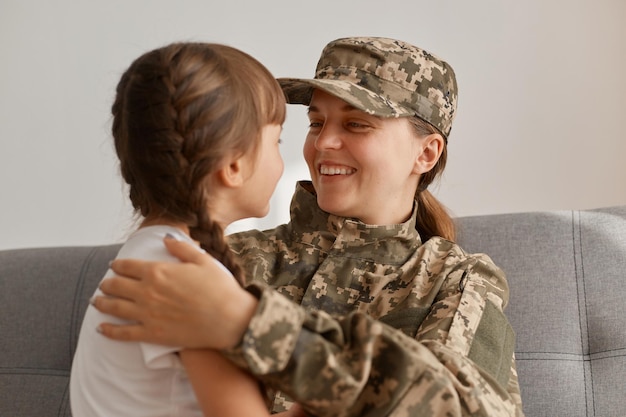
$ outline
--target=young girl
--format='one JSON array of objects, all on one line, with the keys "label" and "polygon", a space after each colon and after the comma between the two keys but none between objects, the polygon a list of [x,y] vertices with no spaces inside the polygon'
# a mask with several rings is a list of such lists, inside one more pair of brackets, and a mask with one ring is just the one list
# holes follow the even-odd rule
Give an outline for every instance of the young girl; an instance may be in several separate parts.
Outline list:
[{"label": "young girl", "polygon": [[[242,281],[242,270],[224,240],[223,229],[232,222],[245,217],[261,217],[268,213],[270,197],[283,170],[283,163],[279,151],[280,135],[286,112],[284,95],[277,82],[267,69],[249,55],[225,45],[196,43],[176,43],[146,53],[133,62],[119,82],[112,110],[113,120],[112,132],[123,178],[128,183],[130,200],[142,222],[120,250],[118,256],[149,260],[175,260],[164,248],[162,240],[165,235],[191,242],[212,255],[231,272],[235,279]],[[109,340],[96,331],[97,323],[111,319],[89,306],[83,323],[72,368],[70,391],[73,416],[269,416],[264,396],[258,383],[214,350],[188,350],[145,343],[128,344]],[[231,307],[244,309],[249,306],[237,304]]]}]

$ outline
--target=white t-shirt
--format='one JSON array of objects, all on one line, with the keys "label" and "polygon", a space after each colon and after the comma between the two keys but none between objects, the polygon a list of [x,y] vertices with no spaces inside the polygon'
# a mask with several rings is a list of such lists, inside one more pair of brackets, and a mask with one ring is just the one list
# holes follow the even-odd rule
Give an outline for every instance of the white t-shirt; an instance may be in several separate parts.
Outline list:
[{"label": "white t-shirt", "polygon": [[[125,323],[129,322],[101,313],[89,304],[84,318],[72,367],[70,385],[70,398],[72,414],[76,417],[110,417],[114,416],[151,417],[194,417],[203,415],[185,371],[176,353],[180,348],[143,343],[114,341],[99,334],[96,329],[101,322]],[[180,240],[194,242],[178,229],[170,226],[149,226],[135,231],[120,250],[116,258],[131,258],[149,260],[179,262],[176,258],[169,254],[162,241],[168,232]],[[109,269],[104,278],[112,276],[113,272]],[[98,289],[95,294],[103,294]]]}]

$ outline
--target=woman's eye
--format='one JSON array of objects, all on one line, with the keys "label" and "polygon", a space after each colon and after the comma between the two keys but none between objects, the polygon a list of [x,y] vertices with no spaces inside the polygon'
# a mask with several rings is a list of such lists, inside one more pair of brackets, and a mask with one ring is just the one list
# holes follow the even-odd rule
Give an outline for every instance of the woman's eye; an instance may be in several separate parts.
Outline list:
[{"label": "woman's eye", "polygon": [[318,128],[322,126],[322,123],[320,122],[314,121],[310,121],[309,126],[309,128]]},{"label": "woman's eye", "polygon": [[352,128],[358,128],[356,129],[362,128],[366,128],[369,126],[365,124],[360,122],[348,122],[348,126]]}]

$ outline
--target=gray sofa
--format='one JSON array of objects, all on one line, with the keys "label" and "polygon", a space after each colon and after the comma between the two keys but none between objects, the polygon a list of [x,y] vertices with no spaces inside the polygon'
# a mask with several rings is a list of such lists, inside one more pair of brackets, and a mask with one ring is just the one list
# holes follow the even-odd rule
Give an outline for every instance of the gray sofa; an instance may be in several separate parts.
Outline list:
[{"label": "gray sofa", "polygon": [[[626,206],[594,210],[524,213],[458,218],[461,245],[469,251],[488,253],[507,273],[511,289],[511,299],[507,312],[517,335],[517,361],[526,416],[626,416],[626,245]],[[89,298],[119,246],[37,248],[0,251],[0,417],[69,416],[68,389],[69,370],[83,314]]]}]

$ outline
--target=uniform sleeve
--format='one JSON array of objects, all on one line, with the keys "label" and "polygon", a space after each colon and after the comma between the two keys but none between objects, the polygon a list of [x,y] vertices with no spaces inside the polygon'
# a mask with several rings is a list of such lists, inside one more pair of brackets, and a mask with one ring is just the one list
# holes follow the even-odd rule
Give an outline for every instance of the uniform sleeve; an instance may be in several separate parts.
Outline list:
[{"label": "uniform sleeve", "polygon": [[230,357],[265,383],[283,391],[315,415],[330,416],[522,416],[513,354],[514,336],[503,310],[508,298],[508,289],[502,273],[490,262],[478,258],[466,263],[449,274],[415,338],[409,336],[364,314],[355,312],[338,319],[323,312],[308,312],[269,288],[257,288],[260,299],[259,307],[238,348],[229,353]]}]

